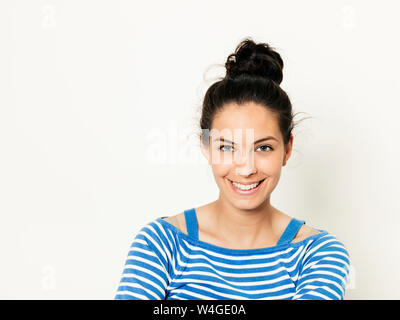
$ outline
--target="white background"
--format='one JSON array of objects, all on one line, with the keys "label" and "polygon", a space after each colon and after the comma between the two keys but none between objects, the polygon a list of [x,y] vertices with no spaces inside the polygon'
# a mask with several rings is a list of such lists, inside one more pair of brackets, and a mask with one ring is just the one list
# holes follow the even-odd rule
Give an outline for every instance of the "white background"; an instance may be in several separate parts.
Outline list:
[{"label": "white background", "polygon": [[399,129],[400,49],[397,32],[400,28],[398,1],[132,1],[33,1],[1,0],[0,8],[0,299],[112,299],[115,294],[130,244],[140,227],[158,217],[172,215],[215,200],[218,196],[218,189],[198,147],[198,123],[203,95],[215,76],[224,76],[224,69],[212,65],[221,64],[243,38],[249,36],[258,42],[269,42],[281,55],[285,64],[283,86],[291,99],[295,112],[304,112],[295,119],[313,117],[300,122],[294,132],[294,151],[271,198],[271,204],[290,215],[305,220],[308,225],[329,231],[340,239],[349,250],[352,266],[351,280],[345,299],[399,299],[400,257],[398,231],[400,226],[399,181],[400,174]]}]

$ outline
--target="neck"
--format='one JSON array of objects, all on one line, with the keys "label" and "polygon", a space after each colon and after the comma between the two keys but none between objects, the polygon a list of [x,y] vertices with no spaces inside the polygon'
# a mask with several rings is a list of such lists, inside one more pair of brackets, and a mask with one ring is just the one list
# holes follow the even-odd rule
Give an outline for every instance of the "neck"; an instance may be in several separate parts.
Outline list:
[{"label": "neck", "polygon": [[[269,198],[265,201],[259,207],[250,209],[244,209],[236,207],[231,203],[220,196],[214,203],[215,210],[213,210],[216,214],[216,229],[223,240],[238,246],[251,247],[259,242],[265,243],[268,238],[272,244],[277,234],[275,233],[273,227],[279,215],[279,211],[271,206]],[[265,239],[262,241],[259,239]]]}]

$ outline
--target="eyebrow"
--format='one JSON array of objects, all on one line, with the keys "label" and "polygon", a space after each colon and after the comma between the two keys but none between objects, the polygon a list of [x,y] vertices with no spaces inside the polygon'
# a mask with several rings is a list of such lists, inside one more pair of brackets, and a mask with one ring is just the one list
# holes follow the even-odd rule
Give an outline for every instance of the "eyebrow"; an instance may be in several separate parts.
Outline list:
[{"label": "eyebrow", "polygon": [[[274,140],[278,142],[280,141],[276,138],[272,136],[267,136],[267,137],[259,139],[253,143],[256,144],[263,141],[270,140]],[[235,143],[231,141],[221,137],[219,138],[214,139],[214,141],[221,141],[230,143],[234,145]]]}]

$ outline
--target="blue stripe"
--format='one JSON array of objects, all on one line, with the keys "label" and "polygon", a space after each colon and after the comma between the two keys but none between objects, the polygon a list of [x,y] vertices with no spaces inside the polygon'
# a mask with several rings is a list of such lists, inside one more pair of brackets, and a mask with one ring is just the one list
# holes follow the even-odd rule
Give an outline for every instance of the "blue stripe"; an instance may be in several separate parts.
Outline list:
[{"label": "blue stripe", "polygon": [[349,272],[350,261],[347,249],[337,238],[324,230],[301,241],[293,243],[289,242],[304,222],[293,218],[276,246],[257,249],[230,249],[220,247],[198,240],[197,223],[193,214],[188,213],[188,235],[182,232],[161,217],[147,224],[139,231],[131,245],[114,299],[202,300],[213,299],[221,300],[242,299],[343,299]]}]

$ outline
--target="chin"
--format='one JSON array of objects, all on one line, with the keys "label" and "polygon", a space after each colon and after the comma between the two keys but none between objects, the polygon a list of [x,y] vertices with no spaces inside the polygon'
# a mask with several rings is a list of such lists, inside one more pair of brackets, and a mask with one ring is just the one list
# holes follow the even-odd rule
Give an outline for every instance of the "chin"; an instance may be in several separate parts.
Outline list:
[{"label": "chin", "polygon": [[241,210],[247,210],[249,211],[258,209],[261,207],[262,207],[263,202],[259,203],[259,202],[248,203],[244,203],[241,201],[234,201],[232,202],[231,202],[234,207]]}]

